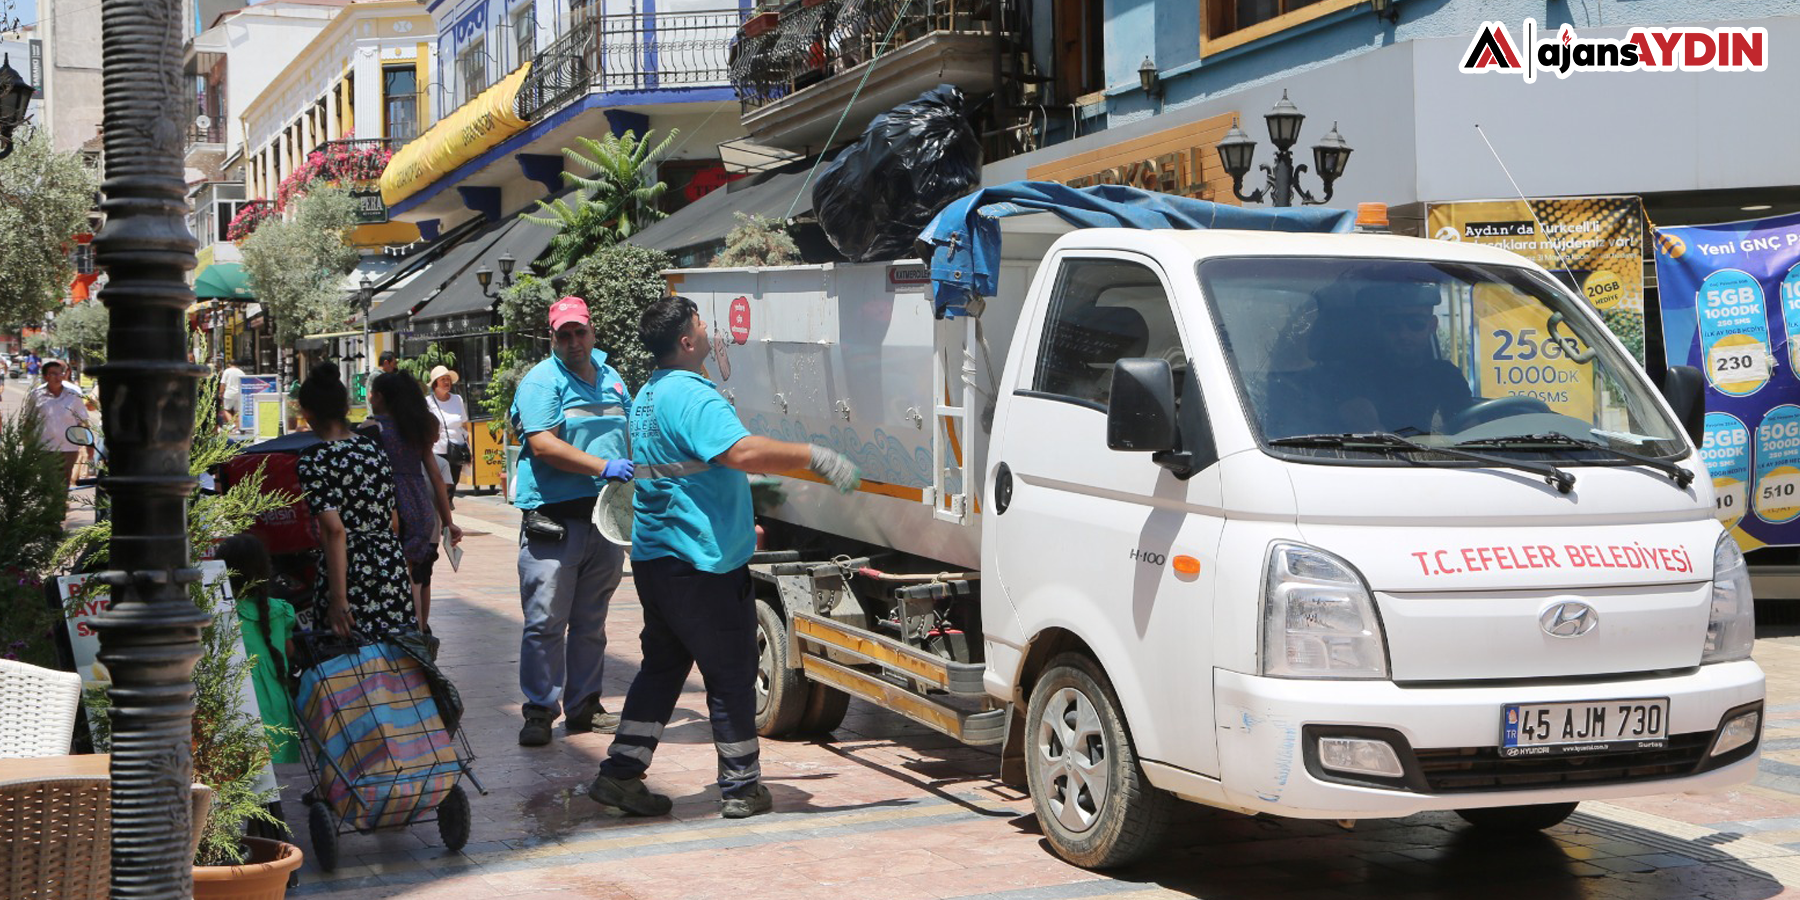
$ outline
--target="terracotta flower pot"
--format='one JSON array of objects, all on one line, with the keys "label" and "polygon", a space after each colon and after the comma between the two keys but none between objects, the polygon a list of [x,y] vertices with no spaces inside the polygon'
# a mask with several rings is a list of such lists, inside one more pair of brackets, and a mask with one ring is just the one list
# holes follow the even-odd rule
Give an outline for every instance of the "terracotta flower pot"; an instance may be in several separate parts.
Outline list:
[{"label": "terracotta flower pot", "polygon": [[285,897],[290,874],[302,864],[305,856],[297,846],[284,842],[260,838],[244,838],[248,856],[244,864],[232,866],[197,866],[193,867],[194,897],[198,900],[281,900]]}]

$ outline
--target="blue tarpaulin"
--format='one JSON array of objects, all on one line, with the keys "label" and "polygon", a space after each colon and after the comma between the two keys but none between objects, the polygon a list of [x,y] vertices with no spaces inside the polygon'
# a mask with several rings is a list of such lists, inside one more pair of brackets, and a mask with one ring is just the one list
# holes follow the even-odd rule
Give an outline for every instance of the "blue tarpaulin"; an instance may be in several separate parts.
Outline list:
[{"label": "blue tarpaulin", "polygon": [[1322,233],[1351,231],[1354,217],[1351,211],[1319,208],[1248,209],[1117,185],[1072,188],[1055,182],[1018,181],[979,190],[956,200],[939,212],[919,237],[932,247],[931,268],[936,313],[940,318],[961,315],[971,298],[995,295],[999,264],[1001,236],[998,220],[1009,216],[1043,212],[1052,213],[1078,227],[1119,227],[1149,229],[1220,229]]}]

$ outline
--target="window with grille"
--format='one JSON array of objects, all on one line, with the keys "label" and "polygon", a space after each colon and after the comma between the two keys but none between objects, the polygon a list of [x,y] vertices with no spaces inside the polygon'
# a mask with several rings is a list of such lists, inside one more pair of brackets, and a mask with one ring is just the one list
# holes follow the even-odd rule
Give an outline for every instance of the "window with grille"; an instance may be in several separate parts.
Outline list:
[{"label": "window with grille", "polygon": [[466,103],[474,98],[488,86],[485,44],[485,38],[479,37],[469,43],[457,56],[457,66],[463,92],[462,101]]},{"label": "window with grille", "polygon": [[535,4],[527,4],[513,12],[512,23],[516,54],[514,61],[514,68],[532,59],[536,49]]}]

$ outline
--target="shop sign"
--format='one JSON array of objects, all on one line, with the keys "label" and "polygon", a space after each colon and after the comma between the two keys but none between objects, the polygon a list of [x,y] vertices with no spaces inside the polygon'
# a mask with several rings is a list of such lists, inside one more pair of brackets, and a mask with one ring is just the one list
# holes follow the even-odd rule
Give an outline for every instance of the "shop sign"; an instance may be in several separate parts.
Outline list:
[{"label": "shop sign", "polygon": [[1027,179],[1059,182],[1071,187],[1118,184],[1198,199],[1235,203],[1230,189],[1233,182],[1219,162],[1216,147],[1236,118],[1236,113],[1228,113],[1027,169]]},{"label": "shop sign", "polygon": [[354,213],[357,224],[382,224],[389,221],[388,206],[384,203],[380,190],[351,190],[350,195],[355,205]]}]

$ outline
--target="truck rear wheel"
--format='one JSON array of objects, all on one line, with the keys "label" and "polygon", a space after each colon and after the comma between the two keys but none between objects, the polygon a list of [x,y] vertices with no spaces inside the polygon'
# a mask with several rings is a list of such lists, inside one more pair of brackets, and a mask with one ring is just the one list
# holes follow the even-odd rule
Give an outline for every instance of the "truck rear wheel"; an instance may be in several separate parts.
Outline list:
[{"label": "truck rear wheel", "polygon": [[760,737],[785,738],[795,731],[808,711],[811,687],[800,670],[789,667],[789,639],[785,621],[770,601],[758,597],[756,601],[758,665],[756,680],[756,728]]},{"label": "truck rear wheel", "polygon": [[1467,822],[1477,828],[1499,832],[1526,832],[1543,830],[1561,823],[1576,810],[1577,802],[1501,807],[1458,809],[1457,814]]},{"label": "truck rear wheel", "polygon": [[1058,856],[1086,868],[1108,868],[1132,863],[1153,851],[1163,837],[1175,798],[1149,784],[1140,767],[1113,690],[1096,663],[1082,654],[1066,653],[1054,658],[1032,690],[1027,714],[1026,767],[1028,785],[1041,828]]},{"label": "truck rear wheel", "polygon": [[850,696],[845,692],[816,683],[809,683],[805,710],[796,728],[799,733],[809,735],[821,735],[829,733],[841,725],[847,712]]}]

